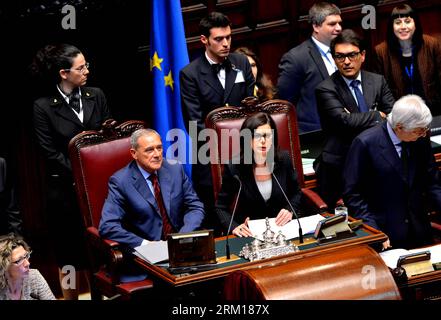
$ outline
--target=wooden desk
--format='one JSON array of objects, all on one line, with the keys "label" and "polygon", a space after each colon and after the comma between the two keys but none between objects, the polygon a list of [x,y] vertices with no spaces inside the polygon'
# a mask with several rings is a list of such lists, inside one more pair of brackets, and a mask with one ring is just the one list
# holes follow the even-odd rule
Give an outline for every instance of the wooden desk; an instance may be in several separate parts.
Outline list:
[{"label": "wooden desk", "polygon": [[[280,263],[284,263],[291,260],[309,256],[313,253],[324,252],[337,248],[354,247],[352,246],[379,244],[386,240],[386,236],[381,232],[364,224],[357,232],[357,237],[352,238],[320,245],[315,244],[311,244],[300,246],[300,251],[295,253],[263,260],[250,262],[242,258],[236,262],[229,262],[215,269],[191,274],[172,274],[165,268],[153,265],[140,258],[136,258],[136,262],[149,273],[154,281],[155,289],[167,291],[167,294],[171,294],[170,289],[173,288],[175,297],[185,297],[198,295],[206,300],[209,297],[214,298],[219,298],[222,292],[223,278],[234,271],[256,268],[265,268]],[[231,253],[238,256],[241,248],[247,242],[251,242],[251,238],[237,238],[233,236],[230,239]],[[225,237],[216,239],[216,249],[218,257],[225,256]]]},{"label": "wooden desk", "polygon": [[441,270],[431,272],[414,276],[407,280],[403,281],[397,281],[397,283],[403,299],[408,300],[441,300]]},{"label": "wooden desk", "polygon": [[236,271],[225,278],[225,299],[230,300],[358,300],[401,300],[401,295],[392,275],[377,252],[366,245],[343,247],[335,247],[328,251],[322,252],[313,252],[307,256],[270,266],[264,269],[259,268]]}]

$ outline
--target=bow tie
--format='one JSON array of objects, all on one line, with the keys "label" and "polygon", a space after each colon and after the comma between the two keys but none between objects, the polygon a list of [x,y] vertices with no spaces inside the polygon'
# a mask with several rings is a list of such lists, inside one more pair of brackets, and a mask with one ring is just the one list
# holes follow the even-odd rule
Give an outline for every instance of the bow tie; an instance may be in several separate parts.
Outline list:
[{"label": "bow tie", "polygon": [[231,69],[232,65],[230,60],[227,57],[222,63],[218,64],[212,64],[211,66],[216,75],[217,74],[218,74],[222,68],[223,69],[227,70]]},{"label": "bow tie", "polygon": [[80,97],[79,88],[75,88],[68,97],[69,99],[69,106],[73,109],[78,113],[80,112]]}]

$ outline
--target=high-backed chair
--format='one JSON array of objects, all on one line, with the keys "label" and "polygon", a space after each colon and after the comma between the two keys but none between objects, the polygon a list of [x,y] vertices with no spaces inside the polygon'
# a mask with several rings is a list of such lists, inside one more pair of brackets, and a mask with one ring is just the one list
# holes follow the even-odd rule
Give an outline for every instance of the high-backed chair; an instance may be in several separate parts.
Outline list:
[{"label": "high-backed chair", "polygon": [[144,127],[144,122],[134,120],[125,122],[117,126],[115,120],[106,120],[101,131],[86,131],[75,136],[69,143],[69,154],[72,165],[75,187],[86,231],[87,242],[91,266],[91,295],[93,300],[102,298],[102,296],[113,297],[118,296],[125,300],[130,299],[134,292],[152,288],[152,280],[147,280],[121,283],[119,279],[119,267],[123,258],[123,254],[117,242],[101,238],[98,232],[98,228],[101,216],[101,212],[108,190],[108,182],[111,175],[129,163],[132,158],[130,154],[130,134],[136,130]]},{"label": "high-backed chair", "polygon": [[215,109],[208,114],[205,122],[206,128],[214,129],[216,133],[216,137],[210,137],[211,163],[211,168],[213,180],[214,194],[216,200],[221,187],[224,164],[234,157],[239,154],[240,147],[237,139],[241,125],[246,118],[251,115],[258,112],[265,112],[270,114],[277,126],[279,147],[288,152],[298,175],[298,180],[304,196],[302,206],[303,214],[321,213],[327,210],[327,206],[324,202],[314,191],[304,188],[304,179],[296,115],[294,106],[290,102],[283,100],[269,100],[259,104],[255,98],[247,98],[242,103],[242,107],[223,107]]}]

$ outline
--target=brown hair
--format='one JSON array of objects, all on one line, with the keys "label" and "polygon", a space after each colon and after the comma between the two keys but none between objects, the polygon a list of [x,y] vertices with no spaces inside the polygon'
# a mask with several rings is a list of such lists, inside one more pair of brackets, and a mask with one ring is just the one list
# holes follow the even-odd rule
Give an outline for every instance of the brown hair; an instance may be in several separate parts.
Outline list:
[{"label": "brown hair", "polygon": [[256,85],[258,89],[257,96],[260,102],[266,101],[274,98],[275,93],[275,89],[271,81],[268,76],[263,73],[263,68],[259,58],[257,56],[253,51],[246,47],[240,47],[235,50],[236,52],[252,58],[255,61],[257,69],[256,81]]},{"label": "brown hair", "polygon": [[27,251],[30,251],[30,248],[26,242],[20,237],[12,233],[0,237],[0,290],[6,287],[7,283],[6,276],[6,272],[11,262],[11,258],[13,250],[21,246]]}]

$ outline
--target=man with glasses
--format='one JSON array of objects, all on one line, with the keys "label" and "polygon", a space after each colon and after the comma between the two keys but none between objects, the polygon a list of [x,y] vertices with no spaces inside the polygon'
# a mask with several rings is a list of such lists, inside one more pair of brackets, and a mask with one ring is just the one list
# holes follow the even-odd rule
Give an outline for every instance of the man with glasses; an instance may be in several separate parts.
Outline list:
[{"label": "man with glasses", "polygon": [[391,247],[400,248],[412,248],[428,245],[433,241],[431,237],[431,229],[427,214],[429,202],[437,210],[441,210],[441,187],[437,178],[437,170],[431,148],[431,143],[427,135],[432,118],[430,111],[424,101],[418,95],[407,95],[398,100],[394,105],[392,111],[387,117],[387,122],[365,131],[355,138],[349,150],[344,169],[344,200],[349,209],[349,213],[358,218],[363,219],[364,223],[384,232],[390,238],[382,244],[384,249]]},{"label": "man with glasses", "polygon": [[347,28],[331,42],[331,52],[338,69],[331,77],[319,84],[316,90],[317,105],[322,126],[326,139],[322,153],[314,163],[317,179],[319,194],[332,210],[342,195],[342,176],[343,166],[348,150],[353,139],[364,130],[382,122],[390,111],[394,102],[394,99],[384,78],[380,75],[360,70],[365,58],[365,50],[363,40],[353,31]]}]

